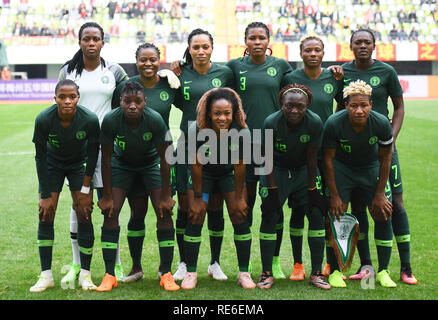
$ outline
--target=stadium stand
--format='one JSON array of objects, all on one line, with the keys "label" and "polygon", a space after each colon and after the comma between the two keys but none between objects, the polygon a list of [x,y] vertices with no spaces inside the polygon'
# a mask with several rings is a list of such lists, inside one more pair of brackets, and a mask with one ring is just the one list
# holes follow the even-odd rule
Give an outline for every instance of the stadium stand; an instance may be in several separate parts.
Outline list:
[{"label": "stadium stand", "polygon": [[[280,0],[262,0],[258,1],[242,0],[150,0],[128,1],[87,0],[61,1],[29,0],[1,0],[0,27],[0,35],[7,45],[40,43],[55,44],[71,44],[77,41],[76,33],[80,25],[92,19],[102,25],[107,34],[105,41],[117,44],[123,44],[141,41],[153,41],[158,44],[186,42],[188,33],[195,27],[207,29],[213,34],[218,43],[238,44],[243,42],[242,35],[247,24],[253,21],[262,21],[270,27],[273,41],[289,43],[296,41],[305,33],[317,33],[327,42],[348,42],[352,29],[361,26],[368,26],[376,31],[377,39],[383,42],[400,41],[438,42],[438,12],[436,0]],[[140,30],[145,32],[138,34]]]}]

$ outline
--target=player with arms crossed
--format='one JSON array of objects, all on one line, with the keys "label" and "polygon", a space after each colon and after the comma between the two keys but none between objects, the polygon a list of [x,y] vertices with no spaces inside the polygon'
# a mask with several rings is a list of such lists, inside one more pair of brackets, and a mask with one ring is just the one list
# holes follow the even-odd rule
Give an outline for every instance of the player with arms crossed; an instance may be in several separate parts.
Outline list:
[{"label": "player with arms crossed", "polygon": [[35,158],[39,184],[39,210],[38,243],[42,272],[37,283],[30,288],[30,292],[40,292],[54,286],[53,276],[51,268],[54,237],[54,220],[59,197],[65,178],[69,178],[69,185],[78,222],[78,242],[80,249],[80,265],[79,283],[84,290],[95,289],[90,272],[91,256],[89,252],[93,249],[94,235],[88,230],[93,230],[91,215],[93,209],[92,194],[90,190],[92,177],[96,166],[99,144],[99,122],[96,115],[78,104],[79,98],[78,86],[72,80],[65,80],[58,82],[55,91],[55,104],[42,112],[36,118],[33,140],[36,152]]}]

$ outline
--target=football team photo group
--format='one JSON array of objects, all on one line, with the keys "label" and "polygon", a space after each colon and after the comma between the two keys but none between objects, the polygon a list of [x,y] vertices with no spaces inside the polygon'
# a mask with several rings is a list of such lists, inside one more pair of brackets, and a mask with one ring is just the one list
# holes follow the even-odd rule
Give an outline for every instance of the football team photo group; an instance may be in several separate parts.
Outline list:
[{"label": "football team photo group", "polygon": [[[32,177],[27,180],[33,192],[25,219],[31,224],[23,236],[27,241],[17,256],[17,271],[25,264],[27,269],[19,279],[26,292],[17,299],[142,299],[143,291],[151,289],[156,300],[275,299],[437,299],[417,289],[428,287],[429,275],[424,274],[429,261],[434,265],[434,220],[426,221],[433,213],[434,163],[412,164],[436,148],[428,143],[421,152],[411,146],[426,136],[421,132],[436,115],[433,110],[420,117],[423,107],[413,108],[406,97],[406,87],[393,65],[375,54],[382,37],[377,29],[365,24],[346,30],[351,59],[324,64],[328,38],[312,31],[296,35],[298,60],[295,64],[273,53],[273,39],[278,42],[276,30],[263,19],[247,21],[241,37],[244,49],[239,57],[229,57],[228,61],[215,61],[216,36],[201,25],[191,25],[183,42],[185,50],[177,53],[181,60],[163,62],[163,45],[149,40],[137,41],[136,50],[130,53],[134,75],[119,62],[105,57],[109,39],[105,25],[89,18],[75,32],[75,50],[57,71],[52,100],[32,114],[32,134],[22,138],[31,144]],[[14,284],[0,280],[0,299],[16,299],[8,295]],[[420,196],[422,186],[405,183],[416,179],[429,185],[428,195]],[[408,111],[424,121],[411,129]],[[3,193],[11,199],[16,196],[4,188]],[[412,238],[431,237],[411,244]]]}]

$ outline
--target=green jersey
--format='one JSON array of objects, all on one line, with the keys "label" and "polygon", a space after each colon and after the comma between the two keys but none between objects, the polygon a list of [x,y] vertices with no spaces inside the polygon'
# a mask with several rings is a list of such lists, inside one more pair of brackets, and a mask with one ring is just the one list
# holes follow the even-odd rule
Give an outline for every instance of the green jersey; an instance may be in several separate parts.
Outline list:
[{"label": "green jersey", "polygon": [[[204,154],[207,159],[217,163],[208,163],[203,165],[203,172],[208,172],[210,176],[218,177],[226,175],[234,170],[234,163],[232,163],[232,152],[236,152],[237,158],[236,160],[243,160],[244,141],[242,139],[246,134],[249,139],[250,135],[248,128],[240,128],[233,123],[230,129],[236,129],[239,134],[238,141],[233,141],[229,136],[224,143],[225,149],[221,149],[221,139],[216,139],[215,143],[216,147],[216,152],[215,152],[213,143],[207,139],[207,141],[200,141],[196,140],[196,153]],[[189,134],[198,136],[199,130],[196,122],[192,122],[189,128]],[[221,154],[226,150],[227,154],[227,159],[226,163],[221,163]],[[216,157],[214,160],[213,158],[214,153]]]},{"label": "green jersey", "polygon": [[[364,81],[372,87],[372,94],[371,98],[373,103],[372,109],[377,112],[382,114],[388,118],[388,97],[395,98],[403,95],[403,91],[396,73],[393,67],[383,62],[374,59],[374,63],[366,71],[359,71],[355,66],[354,61],[346,63],[342,65],[344,72],[344,87],[349,85],[350,82],[355,81],[359,79]],[[342,101],[342,93],[340,93],[337,98],[338,103]]]},{"label": "green jersey", "polygon": [[96,114],[77,104],[76,113],[70,125],[65,128],[61,125],[61,120],[58,114],[58,105],[55,104],[44,110],[36,116],[33,139],[32,140],[35,145],[36,153],[36,158],[35,156],[38,177],[41,187],[42,193],[50,195],[49,185],[47,180],[48,174],[48,165],[54,167],[64,170],[69,170],[77,167],[86,164],[86,169],[85,174],[92,177],[95,169],[98,156],[99,144],[99,121]]},{"label": "green jersey", "polygon": [[[293,131],[288,128],[287,122],[284,116],[284,111],[280,110],[267,117],[264,123],[264,132],[268,129],[273,130],[273,140],[274,162],[274,166],[287,169],[292,169],[296,170],[307,164],[307,148],[310,147],[317,149],[321,147],[323,125],[321,120],[317,114],[307,109],[300,126]],[[266,143],[264,136],[261,143]]]},{"label": "green jersey", "polygon": [[371,110],[365,127],[362,132],[358,133],[354,131],[349,119],[349,115],[348,111],[344,109],[336,113],[329,117],[324,126],[323,139],[323,149],[336,149],[335,159],[347,165],[355,167],[371,167],[378,166],[379,161],[378,154],[378,145],[384,146],[392,144],[393,138],[392,128],[388,119],[384,116],[372,110]]},{"label": "green jersey", "polygon": [[196,120],[197,113],[196,111],[198,103],[204,93],[211,89],[221,87],[232,87],[233,83],[233,73],[228,67],[213,63],[212,64],[210,70],[205,74],[199,74],[192,66],[186,65],[181,67],[182,74],[179,77],[181,84],[179,93],[176,97],[174,104],[183,111],[180,127],[181,131],[187,136],[189,123]]},{"label": "green jersey", "polygon": [[269,115],[278,110],[278,94],[281,88],[283,77],[288,73],[292,71],[292,68],[288,62],[283,59],[270,56],[266,56],[265,62],[259,65],[252,62],[249,56],[239,58],[230,60],[227,64],[233,72],[234,76],[234,88],[241,98],[244,110],[246,114],[246,123],[250,129],[261,129],[265,120]]},{"label": "green jersey", "polygon": [[140,79],[140,74],[129,79],[124,81],[119,84],[114,92],[113,97],[112,104],[113,108],[120,106],[121,90],[125,86],[127,82],[132,81],[139,83],[144,87],[144,92],[146,99],[146,106],[158,112],[162,117],[168,127],[169,127],[169,117],[171,108],[174,101],[175,95],[179,92],[175,89],[170,88],[168,83],[167,78],[160,78],[160,80],[154,87],[150,88],[145,88]]},{"label": "green jersey", "polygon": [[299,84],[308,87],[311,91],[313,98],[312,104],[308,108],[319,116],[324,124],[329,116],[333,114],[333,102],[337,94],[342,93],[343,84],[342,80],[335,80],[331,71],[327,69],[323,68],[321,73],[318,79],[310,79],[305,73],[303,68],[294,71],[285,76],[285,84]]},{"label": "green jersey", "polygon": [[105,117],[102,123],[101,136],[100,140],[102,145],[110,145],[114,144],[114,152],[112,158],[112,166],[117,166],[123,168],[130,167],[139,168],[147,166],[154,162],[157,162],[159,157],[157,152],[156,147],[167,143],[166,136],[168,130],[164,121],[159,113],[149,108],[144,108],[141,121],[137,128],[133,129],[128,126],[125,120],[122,108],[116,108],[108,113]]}]

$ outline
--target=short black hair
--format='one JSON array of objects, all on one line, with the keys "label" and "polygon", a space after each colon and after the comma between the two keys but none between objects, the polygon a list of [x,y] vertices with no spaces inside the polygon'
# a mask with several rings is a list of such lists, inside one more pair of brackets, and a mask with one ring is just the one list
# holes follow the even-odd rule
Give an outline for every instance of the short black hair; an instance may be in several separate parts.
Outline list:
[{"label": "short black hair", "polygon": [[120,96],[122,97],[123,95],[132,94],[136,94],[139,92],[141,92],[144,97],[144,88],[140,83],[133,81],[128,81],[122,88]]},{"label": "short black hair", "polygon": [[65,79],[58,82],[55,88],[55,95],[62,86],[72,86],[76,88],[78,94],[79,96],[79,87],[73,80],[67,79]]}]

